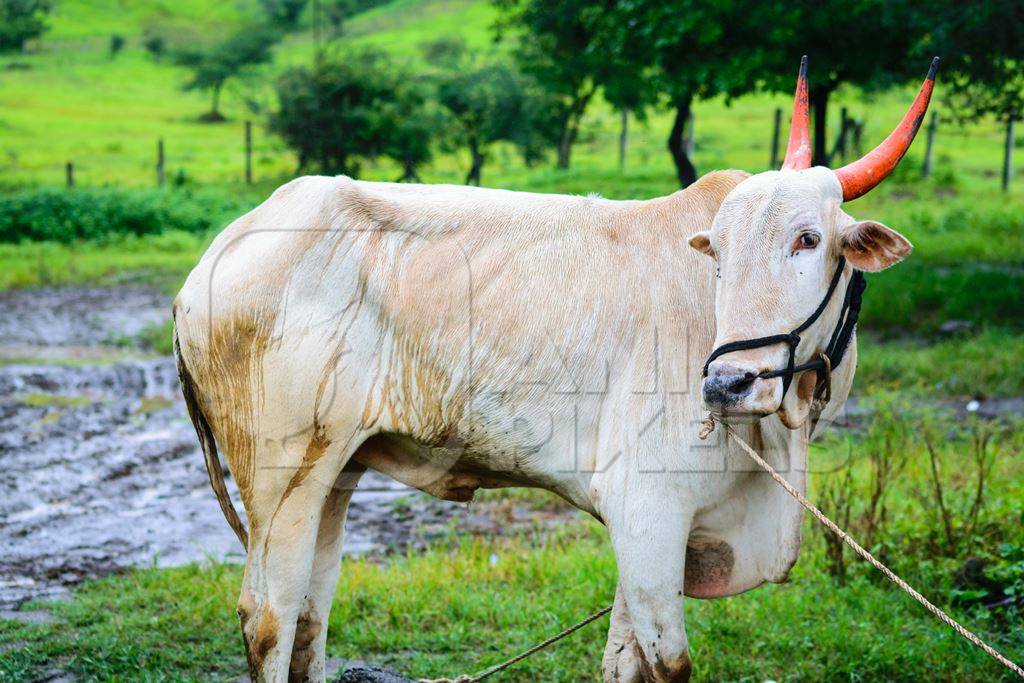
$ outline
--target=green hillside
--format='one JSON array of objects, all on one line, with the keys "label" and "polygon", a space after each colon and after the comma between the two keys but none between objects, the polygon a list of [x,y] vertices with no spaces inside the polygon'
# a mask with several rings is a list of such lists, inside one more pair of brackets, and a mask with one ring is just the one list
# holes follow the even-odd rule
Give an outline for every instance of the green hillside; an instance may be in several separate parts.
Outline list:
[{"label": "green hillside", "polygon": [[[255,162],[258,176],[280,179],[293,173],[296,161],[278,142],[262,134],[262,115],[248,110],[244,99],[252,100],[263,111],[273,105],[272,80],[284,66],[312,59],[312,39],[307,29],[292,33],[277,49],[277,60],[243,83],[228,84],[221,107],[230,120],[222,124],[200,124],[194,119],[208,107],[208,98],[201,93],[181,91],[189,72],[166,61],[157,64],[141,46],[143,32],[148,26],[202,40],[226,33],[256,14],[255,2],[212,4],[194,0],[178,3],[155,1],[121,3],[113,0],[76,2],[62,1],[51,19],[52,29],[32,53],[0,57],[0,183],[6,186],[62,182],[64,163],[74,161],[79,184],[151,185],[157,138],[165,138],[169,173],[183,172],[199,182],[233,182],[241,179],[242,120],[252,118],[257,126]],[[474,47],[487,47],[494,14],[490,4],[463,0],[428,0],[420,3],[401,0],[354,17],[348,25],[348,36],[341,42],[370,44],[407,58],[417,56],[421,44],[456,29]],[[111,34],[124,35],[127,47],[113,60],[107,51]]]},{"label": "green hillside", "polygon": [[201,31],[218,31],[241,23],[246,17],[256,15],[259,7],[258,0],[232,0],[228,2],[213,3],[203,0],[63,0],[56,3],[49,21],[52,28],[44,37],[44,43],[100,38],[105,42],[115,32],[130,38],[139,34],[147,27],[160,25],[185,26]]},{"label": "green hillside", "polygon": [[[115,0],[63,0],[51,19],[53,29],[31,54],[0,57],[0,186],[63,183],[64,163],[74,161],[78,184],[152,185],[155,150],[159,137],[166,141],[168,171],[204,185],[238,183],[242,173],[242,120],[252,118],[256,125],[256,175],[269,186],[294,174],[296,159],[263,129],[264,114],[275,106],[271,83],[280,69],[312,59],[312,39],[306,28],[289,35],[276,51],[276,61],[246,81],[229,84],[221,105],[229,122],[203,125],[195,120],[209,106],[205,94],[180,90],[189,73],[168,63],[157,63],[141,48],[142,33],[149,27],[177,31],[198,41],[226,33],[258,12],[256,0],[210,4],[199,0],[119,2]],[[663,145],[672,120],[665,111],[656,112],[647,122],[633,125],[626,173],[619,173],[617,161],[618,115],[598,99],[588,113],[574,157],[575,169],[566,175],[541,168],[526,169],[511,150],[498,150],[485,168],[484,184],[572,192],[596,191],[609,196],[653,196],[674,190],[672,165]],[[421,45],[445,35],[457,35],[482,53],[508,48],[494,45],[492,28],[496,12],[487,0],[396,0],[352,18],[340,46],[365,44],[389,51],[410,74],[428,67],[422,63]],[[788,107],[787,96],[757,95],[741,99],[729,106],[719,100],[696,104],[696,161],[701,171],[733,166],[755,171],[766,168],[772,115],[776,106]],[[978,181],[982,190],[996,187],[1003,133],[992,123],[964,129],[943,128],[937,142],[938,170]],[[832,113],[838,118],[839,106],[848,105],[851,115],[866,118],[865,144],[881,139],[903,113],[911,89],[871,99],[854,90],[839,93]],[[426,182],[461,182],[467,163],[459,154],[438,158],[423,174]],[[366,177],[392,179],[397,170],[386,163],[366,167]],[[126,49],[113,60],[108,53],[110,35],[117,33],[128,39]],[[921,154],[919,144],[910,157]]]}]

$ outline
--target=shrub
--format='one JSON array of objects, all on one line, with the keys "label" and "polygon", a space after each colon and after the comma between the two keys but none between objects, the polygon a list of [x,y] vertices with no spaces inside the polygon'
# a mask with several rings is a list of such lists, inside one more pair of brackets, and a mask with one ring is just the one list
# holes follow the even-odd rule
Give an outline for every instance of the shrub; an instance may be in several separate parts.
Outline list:
[{"label": "shrub", "polygon": [[1024,282],[1024,272],[1012,264],[1004,266],[968,263],[945,266],[908,262],[883,272],[870,275],[860,319],[860,328],[889,337],[933,335],[946,323],[964,320],[976,329],[988,325],[1019,331],[1024,325],[1024,300],[1020,295]]},{"label": "shrub", "polygon": [[154,189],[146,190],[101,189],[89,188],[76,189],[38,188],[0,197],[0,242],[51,241],[66,243],[81,240],[97,240],[108,236],[157,234],[169,229],[192,233],[203,233],[219,226],[243,209],[238,203],[221,196],[205,193],[178,192]]},{"label": "shrub", "polygon": [[124,36],[117,34],[112,34],[109,45],[109,50],[110,58],[113,59],[124,49],[126,42]]},{"label": "shrub", "polygon": [[[279,110],[270,117],[270,128],[281,136],[299,159],[299,169],[358,176],[360,162],[371,161],[383,155],[412,158],[414,168],[429,157],[430,117],[426,118],[427,126],[418,121],[424,114],[423,99],[393,66],[388,55],[378,50],[366,49],[315,63],[311,69],[296,67],[283,73],[277,83]],[[415,147],[411,142],[417,136],[421,139]]]}]

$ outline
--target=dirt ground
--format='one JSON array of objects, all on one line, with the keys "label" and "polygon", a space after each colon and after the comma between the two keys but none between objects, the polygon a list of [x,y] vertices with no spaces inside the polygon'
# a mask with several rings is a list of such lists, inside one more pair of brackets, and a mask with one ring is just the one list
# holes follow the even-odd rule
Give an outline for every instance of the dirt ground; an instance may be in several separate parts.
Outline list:
[{"label": "dirt ground", "polygon": [[[242,561],[242,550],[223,518],[210,487],[196,439],[179,394],[173,358],[145,356],[137,340],[147,326],[161,323],[169,314],[169,299],[159,292],[137,287],[106,288],[42,289],[0,293],[0,610],[15,609],[27,600],[59,597],[77,582],[134,566],[169,566],[211,558]],[[512,505],[460,504],[439,501],[372,472],[363,477],[352,501],[346,531],[345,554],[383,553],[425,543],[451,531],[490,534],[554,519],[569,513],[544,513]]]}]

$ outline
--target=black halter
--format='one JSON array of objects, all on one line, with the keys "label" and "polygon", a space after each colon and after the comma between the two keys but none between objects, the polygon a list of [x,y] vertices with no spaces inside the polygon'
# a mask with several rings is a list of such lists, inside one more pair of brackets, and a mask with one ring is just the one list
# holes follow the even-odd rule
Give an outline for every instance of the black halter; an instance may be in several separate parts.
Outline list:
[{"label": "black halter", "polygon": [[834,294],[846,265],[846,258],[841,256],[824,298],[812,315],[790,333],[771,335],[759,338],[726,343],[713,350],[705,363],[702,376],[707,377],[709,364],[720,356],[731,352],[768,346],[778,343],[786,343],[789,347],[787,366],[783,369],[762,371],[753,379],[783,377],[783,398],[788,390],[794,374],[812,369],[829,371],[841,362],[854,332],[861,307],[862,295],[867,283],[861,271],[855,269],[848,284],[837,325],[824,352],[823,356],[799,365],[795,365],[795,352],[801,340],[799,335],[814,323],[821,315]]}]

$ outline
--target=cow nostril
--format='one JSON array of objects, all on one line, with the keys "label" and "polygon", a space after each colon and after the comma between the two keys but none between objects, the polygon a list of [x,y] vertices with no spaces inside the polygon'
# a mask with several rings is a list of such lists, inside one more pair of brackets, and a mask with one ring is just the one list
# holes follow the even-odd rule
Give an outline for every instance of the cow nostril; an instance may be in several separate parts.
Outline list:
[{"label": "cow nostril", "polygon": [[756,377],[756,373],[748,372],[742,375],[735,375],[724,378],[723,384],[728,392],[735,394],[745,392],[753,382]]},{"label": "cow nostril", "polygon": [[754,382],[759,376],[756,372],[736,369],[731,371],[724,370],[716,372],[710,376],[704,386],[704,399],[711,404],[730,404],[750,392]]}]

